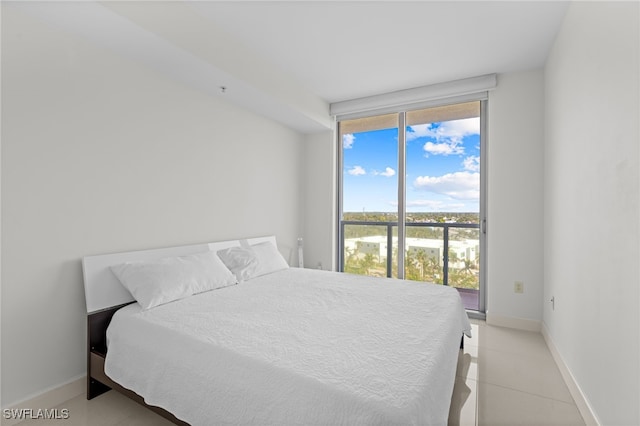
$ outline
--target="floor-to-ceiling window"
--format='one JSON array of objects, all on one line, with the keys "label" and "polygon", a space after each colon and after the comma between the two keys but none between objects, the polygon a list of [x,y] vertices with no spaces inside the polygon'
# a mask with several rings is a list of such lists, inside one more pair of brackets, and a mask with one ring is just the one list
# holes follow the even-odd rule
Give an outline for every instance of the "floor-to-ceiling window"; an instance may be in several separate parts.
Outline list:
[{"label": "floor-to-ceiling window", "polygon": [[485,140],[483,119],[484,101],[479,100],[344,120],[338,122],[341,172],[339,177],[340,211],[339,265],[342,271],[375,276],[397,277],[452,286],[457,288],[467,309],[484,312],[483,268],[484,244],[484,192],[482,176]]}]

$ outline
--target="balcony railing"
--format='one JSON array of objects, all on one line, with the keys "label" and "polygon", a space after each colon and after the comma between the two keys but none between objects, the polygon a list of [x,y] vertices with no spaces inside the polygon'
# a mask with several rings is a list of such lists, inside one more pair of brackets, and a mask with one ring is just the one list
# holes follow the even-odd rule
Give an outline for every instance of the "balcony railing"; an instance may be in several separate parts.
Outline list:
[{"label": "balcony railing", "polygon": [[[472,223],[440,223],[410,222],[405,224],[405,278],[420,281],[433,282],[458,288],[468,309],[478,310],[480,239],[480,225]],[[340,252],[340,263],[342,271],[375,276],[397,277],[397,222],[361,221],[341,221],[342,246]]]}]

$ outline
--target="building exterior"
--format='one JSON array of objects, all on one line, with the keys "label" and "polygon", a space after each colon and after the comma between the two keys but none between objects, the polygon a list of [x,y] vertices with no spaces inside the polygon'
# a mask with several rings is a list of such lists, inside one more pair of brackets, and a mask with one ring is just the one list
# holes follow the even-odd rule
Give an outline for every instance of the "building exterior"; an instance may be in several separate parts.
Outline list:
[{"label": "building exterior", "polygon": [[[377,262],[382,262],[386,261],[388,248],[387,243],[387,237],[383,235],[359,237],[345,240],[344,245],[347,252],[353,253],[360,257],[362,257],[368,254],[372,255]],[[479,240],[467,239],[465,240],[449,240],[449,266],[453,268],[465,268],[465,261],[470,261],[475,262],[479,253]],[[444,243],[443,239],[407,238],[407,252],[409,256],[417,256],[422,252],[428,258],[437,260],[439,265],[443,266]],[[393,241],[394,249],[397,245],[397,237],[393,237]]]}]

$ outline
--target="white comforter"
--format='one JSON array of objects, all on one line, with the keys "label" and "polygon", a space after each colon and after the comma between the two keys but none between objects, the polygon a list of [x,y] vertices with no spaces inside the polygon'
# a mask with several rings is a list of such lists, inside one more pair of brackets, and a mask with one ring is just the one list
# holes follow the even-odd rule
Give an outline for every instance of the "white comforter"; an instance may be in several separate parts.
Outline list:
[{"label": "white comforter", "polygon": [[142,312],[138,304],[129,305],[116,313],[108,330],[108,352],[105,365],[106,375],[142,396],[148,404],[163,407],[191,425],[245,424],[262,425],[396,425],[446,425],[462,333],[470,335],[470,324],[456,289],[442,286],[388,279],[378,279],[339,273],[291,268],[229,287],[197,295]]}]

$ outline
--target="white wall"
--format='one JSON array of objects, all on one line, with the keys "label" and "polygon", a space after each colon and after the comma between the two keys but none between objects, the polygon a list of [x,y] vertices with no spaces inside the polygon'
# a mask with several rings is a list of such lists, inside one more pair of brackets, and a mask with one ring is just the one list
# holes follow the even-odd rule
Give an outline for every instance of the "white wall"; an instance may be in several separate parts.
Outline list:
[{"label": "white wall", "polygon": [[[542,259],[542,218],[543,104],[543,69],[526,72],[498,75],[498,88],[490,92],[488,119],[488,227],[488,296],[487,305],[494,319],[523,319],[522,323],[539,327],[542,319],[543,266]],[[320,260],[325,266],[328,258],[333,260],[332,244],[335,234],[333,220],[335,214],[334,201],[335,170],[330,166],[335,161],[334,140],[331,131],[306,137],[303,173],[305,181],[306,200],[304,209],[305,261],[308,267],[315,267]],[[525,292],[520,294],[513,293],[513,284],[516,280],[525,282]]]},{"label": "white wall", "polygon": [[[639,198],[640,92],[639,39],[640,5],[636,2],[574,2],[570,7],[545,69],[546,125],[544,184],[544,261],[545,265],[544,326],[601,425],[640,425],[640,320],[639,309],[640,265]],[[546,301],[555,296],[555,310]]]},{"label": "white wall", "polygon": [[[542,318],[543,263],[542,256],[542,240],[543,228],[542,213],[543,187],[542,170],[544,129],[543,125],[544,83],[542,70],[498,75],[498,87],[490,92],[488,105],[487,180],[487,230],[487,320],[498,319],[522,319],[524,324],[539,325]],[[524,282],[524,293],[518,294],[513,292],[515,280]]]},{"label": "white wall", "polygon": [[301,211],[303,215],[303,231],[305,246],[305,267],[316,268],[321,264],[324,270],[335,270],[336,266],[335,244],[336,236],[336,191],[335,169],[336,147],[333,130],[305,136],[304,151],[303,149],[301,176],[303,183],[303,194],[304,205]]},{"label": "white wall", "polygon": [[[301,228],[298,211],[301,191],[299,161],[303,136],[287,128],[229,104],[221,98],[211,98],[167,80],[163,76],[40,23],[9,7],[2,9],[2,406],[6,406],[85,374],[86,315],[80,260],[85,255],[219,240],[236,237],[275,234],[285,255],[294,247]],[[290,261],[295,262],[294,249]]]}]

